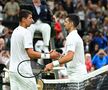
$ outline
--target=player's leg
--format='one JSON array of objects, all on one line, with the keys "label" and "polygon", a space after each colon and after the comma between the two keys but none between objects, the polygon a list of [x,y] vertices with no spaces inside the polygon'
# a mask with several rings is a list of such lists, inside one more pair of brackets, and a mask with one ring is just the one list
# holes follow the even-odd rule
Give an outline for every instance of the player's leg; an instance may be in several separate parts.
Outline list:
[{"label": "player's leg", "polygon": [[38,24],[39,28],[38,26],[38,32],[39,30],[42,34],[43,39],[44,43],[43,51],[46,53],[50,52],[49,51],[48,47],[49,49],[49,44],[51,33],[51,28],[49,24],[45,23]]}]

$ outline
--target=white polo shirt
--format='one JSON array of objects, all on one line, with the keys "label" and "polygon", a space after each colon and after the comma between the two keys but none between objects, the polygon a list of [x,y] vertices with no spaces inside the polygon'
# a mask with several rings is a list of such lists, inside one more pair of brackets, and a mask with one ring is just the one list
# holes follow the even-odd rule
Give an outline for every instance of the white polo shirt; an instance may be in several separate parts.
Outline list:
[{"label": "white polo shirt", "polygon": [[[20,62],[24,60],[29,60],[30,59],[25,49],[28,48],[33,48],[33,44],[31,32],[25,28],[21,26],[18,26],[13,32],[11,39],[11,52],[10,65],[10,69],[9,67],[10,71],[15,72],[17,72],[17,67]],[[30,62],[29,62],[25,63],[25,64],[20,67],[22,67],[22,71],[26,72],[30,72],[31,73],[32,72],[30,64]]]},{"label": "white polo shirt", "polygon": [[85,63],[84,52],[83,42],[80,36],[78,35],[77,30],[73,30],[75,31],[70,32],[68,36],[66,38],[65,50],[65,54],[69,51],[70,51],[74,52],[74,56],[72,60],[70,62],[66,63],[67,67],[67,72],[69,76],[69,78],[73,78],[73,76],[75,80],[75,76],[77,80],[79,75],[80,76],[86,74],[87,74]]}]

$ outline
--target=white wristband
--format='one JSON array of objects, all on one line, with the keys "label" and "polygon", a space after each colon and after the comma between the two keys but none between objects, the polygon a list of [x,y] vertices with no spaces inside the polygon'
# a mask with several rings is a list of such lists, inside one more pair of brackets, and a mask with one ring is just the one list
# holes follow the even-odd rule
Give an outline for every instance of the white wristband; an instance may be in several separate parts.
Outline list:
[{"label": "white wristband", "polygon": [[52,62],[54,67],[56,67],[60,65],[59,61],[57,60]]},{"label": "white wristband", "polygon": [[50,59],[50,54],[48,54],[42,53],[41,55],[41,59]]}]

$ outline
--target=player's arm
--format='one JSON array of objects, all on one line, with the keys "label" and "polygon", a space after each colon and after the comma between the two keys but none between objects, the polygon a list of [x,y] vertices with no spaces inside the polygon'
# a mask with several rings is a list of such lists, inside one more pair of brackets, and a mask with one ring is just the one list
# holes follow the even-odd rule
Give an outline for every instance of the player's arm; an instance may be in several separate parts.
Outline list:
[{"label": "player's arm", "polygon": [[33,48],[27,48],[26,50],[29,57],[31,58],[35,58],[36,59],[41,58],[41,53],[39,52],[34,51]]},{"label": "player's arm", "polygon": [[56,67],[68,62],[72,60],[74,55],[74,52],[70,51],[68,51],[68,53],[64,56],[58,60],[54,61],[51,63],[47,64],[45,68],[44,69],[45,73],[46,72],[53,69],[53,67]]},{"label": "player's arm", "polygon": [[74,55],[74,52],[70,51],[68,51],[68,53],[58,60],[60,64],[63,64],[68,62],[72,60]]},{"label": "player's arm", "polygon": [[30,58],[35,58],[36,59],[40,58],[45,59],[51,59],[49,58],[53,59],[57,59],[60,55],[58,52],[54,51],[53,50],[50,54],[42,53],[35,51],[31,48],[26,48],[27,53]]}]

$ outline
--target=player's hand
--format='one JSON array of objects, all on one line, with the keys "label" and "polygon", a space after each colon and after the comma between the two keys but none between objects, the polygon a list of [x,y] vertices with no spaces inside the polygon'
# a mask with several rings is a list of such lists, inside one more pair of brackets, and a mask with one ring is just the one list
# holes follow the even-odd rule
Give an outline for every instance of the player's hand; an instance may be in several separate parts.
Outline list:
[{"label": "player's hand", "polygon": [[52,50],[50,53],[51,60],[52,59],[58,59],[60,57],[60,53],[56,52],[58,51]]},{"label": "player's hand", "polygon": [[45,72],[48,72],[52,70],[53,69],[53,65],[54,64],[50,63],[46,65],[44,69]]}]

